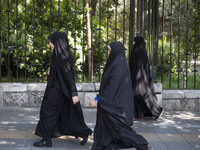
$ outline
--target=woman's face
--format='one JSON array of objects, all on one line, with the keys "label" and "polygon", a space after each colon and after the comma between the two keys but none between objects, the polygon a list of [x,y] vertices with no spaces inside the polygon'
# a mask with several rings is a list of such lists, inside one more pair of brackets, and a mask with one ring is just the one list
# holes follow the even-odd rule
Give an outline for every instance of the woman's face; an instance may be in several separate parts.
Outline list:
[{"label": "woman's face", "polygon": [[135,45],[135,41],[133,41],[133,45]]},{"label": "woman's face", "polygon": [[111,51],[109,48],[107,53],[109,57],[109,54],[110,56]]},{"label": "woman's face", "polygon": [[50,46],[52,50],[54,50],[54,46],[52,42],[49,40],[49,46]]},{"label": "woman's face", "polygon": [[109,45],[108,45],[107,49],[108,47],[107,55],[108,53],[108,57],[109,56],[111,52],[111,49]]}]

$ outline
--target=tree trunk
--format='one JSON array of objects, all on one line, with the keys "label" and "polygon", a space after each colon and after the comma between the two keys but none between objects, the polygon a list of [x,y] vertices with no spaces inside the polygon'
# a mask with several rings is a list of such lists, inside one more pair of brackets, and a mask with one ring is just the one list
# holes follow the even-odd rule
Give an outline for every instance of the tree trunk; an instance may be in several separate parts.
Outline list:
[{"label": "tree trunk", "polygon": [[86,10],[87,10],[86,13],[86,22],[87,34],[86,32],[87,36],[87,48],[89,49],[88,52],[88,69],[89,81],[92,82],[93,80],[93,63],[92,52],[92,48],[91,50],[92,46],[91,31],[90,19],[89,6],[89,1],[87,0],[85,0]]},{"label": "tree trunk", "polygon": [[91,6],[93,11],[96,12],[96,6],[98,2],[98,0],[91,0]]}]

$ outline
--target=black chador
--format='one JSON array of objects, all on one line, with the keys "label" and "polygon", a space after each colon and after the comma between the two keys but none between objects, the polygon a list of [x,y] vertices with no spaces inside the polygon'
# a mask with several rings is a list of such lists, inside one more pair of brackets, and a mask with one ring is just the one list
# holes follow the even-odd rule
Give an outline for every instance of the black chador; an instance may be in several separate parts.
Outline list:
[{"label": "black chador", "polygon": [[133,96],[132,91],[130,73],[129,68],[126,59],[125,54],[125,50],[124,45],[120,42],[114,42],[109,45],[111,52],[109,56],[103,73],[102,78],[99,94],[97,95],[98,99],[97,110],[97,118],[96,125],[94,131],[94,142],[91,150],[116,150],[122,148],[129,148],[134,147],[138,150],[148,150],[148,143],[143,136],[137,134],[131,127],[133,122],[134,104]]},{"label": "black chador", "polygon": [[72,59],[69,46],[67,35],[64,33],[59,32],[55,32],[48,37],[50,42],[54,46],[53,51],[51,58],[50,73],[48,77],[47,85],[41,107],[40,114],[40,119],[36,128],[35,134],[43,138],[40,142],[34,143],[34,146],[42,147],[45,146],[50,147],[52,146],[51,142],[51,138],[57,137],[61,135],[68,135],[75,136],[76,138],[80,137],[84,138],[81,144],[85,144],[87,141],[88,135],[92,134],[92,130],[87,127],[84,121],[82,110],[80,102],[74,104],[71,97],[78,96],[73,72],[73,68]]},{"label": "black chador", "polygon": [[139,118],[143,116],[144,115],[149,115],[158,119],[163,111],[163,108],[159,106],[154,88],[150,70],[150,66],[149,63],[145,44],[144,39],[142,36],[136,36],[134,39],[133,46],[130,57],[129,61],[130,73],[131,71],[132,85],[134,98],[135,108],[135,118]]}]

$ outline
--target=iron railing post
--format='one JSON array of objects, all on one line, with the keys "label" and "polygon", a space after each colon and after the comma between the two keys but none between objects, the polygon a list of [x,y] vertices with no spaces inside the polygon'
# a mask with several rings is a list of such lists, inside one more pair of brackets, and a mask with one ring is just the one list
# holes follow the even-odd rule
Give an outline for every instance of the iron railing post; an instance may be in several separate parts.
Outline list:
[{"label": "iron railing post", "polygon": [[130,54],[132,46],[132,42],[134,38],[135,26],[135,0],[131,0],[130,3],[130,13],[129,17],[130,15],[129,20],[129,57],[130,55]]},{"label": "iron railing post", "polygon": [[158,60],[158,25],[159,13],[158,9],[159,5],[159,0],[152,0],[152,10],[153,8],[152,13],[152,77],[154,82],[157,82],[157,70],[158,62],[157,64]]}]

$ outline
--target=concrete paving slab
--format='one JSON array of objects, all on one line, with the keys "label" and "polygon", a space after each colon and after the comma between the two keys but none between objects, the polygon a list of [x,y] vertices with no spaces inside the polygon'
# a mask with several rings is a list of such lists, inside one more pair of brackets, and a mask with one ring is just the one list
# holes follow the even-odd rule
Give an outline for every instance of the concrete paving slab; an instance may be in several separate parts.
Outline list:
[{"label": "concrete paving slab", "polygon": [[200,130],[199,126],[195,126],[197,127],[191,125],[190,129],[189,127],[186,127],[182,128],[184,127],[179,128],[175,128],[175,131],[176,129],[179,134],[195,134],[200,132]]},{"label": "concrete paving slab", "polygon": [[185,139],[181,136],[178,134],[157,134],[161,140],[161,141],[172,142],[176,141],[177,142],[185,142]]},{"label": "concrete paving slab", "polygon": [[191,142],[189,143],[193,146],[195,150],[200,150],[200,142],[199,141],[197,142]]},{"label": "concrete paving slab", "polygon": [[175,134],[178,132],[174,129],[176,128],[171,127],[163,126],[155,128],[154,127],[154,132],[157,134]]},{"label": "concrete paving slab", "polygon": [[179,142],[173,141],[175,142],[170,141],[172,142],[167,142],[165,141],[164,143],[169,150],[195,150],[195,149],[190,143],[184,142]]},{"label": "concrete paving slab", "polygon": [[136,132],[138,133],[145,137],[147,140],[147,141],[156,142],[160,141],[159,137],[155,134],[154,133],[150,134],[150,133]]},{"label": "concrete paving slab", "polygon": [[162,141],[150,141],[149,144],[150,145],[152,146],[154,150],[169,150],[166,146]]},{"label": "concrete paving slab", "polygon": [[24,144],[26,140],[25,138],[23,139],[19,139],[11,138],[13,139],[9,138],[10,139],[3,138],[5,139],[0,139],[0,148],[5,147],[9,148],[16,147],[24,147]]},{"label": "concrete paving slab", "polygon": [[26,123],[28,124],[5,124],[4,126],[4,130],[12,130],[25,131],[26,129],[26,131],[35,129],[36,127],[36,123],[34,124],[30,124]]},{"label": "concrete paving slab", "polygon": [[198,134],[180,134],[186,141],[193,142],[199,142],[199,137],[200,135]]},{"label": "concrete paving slab", "polygon": [[27,135],[28,135],[28,131],[24,131],[10,130],[5,130],[1,132],[0,137],[2,139],[11,139],[9,138],[16,139],[26,139]]}]

